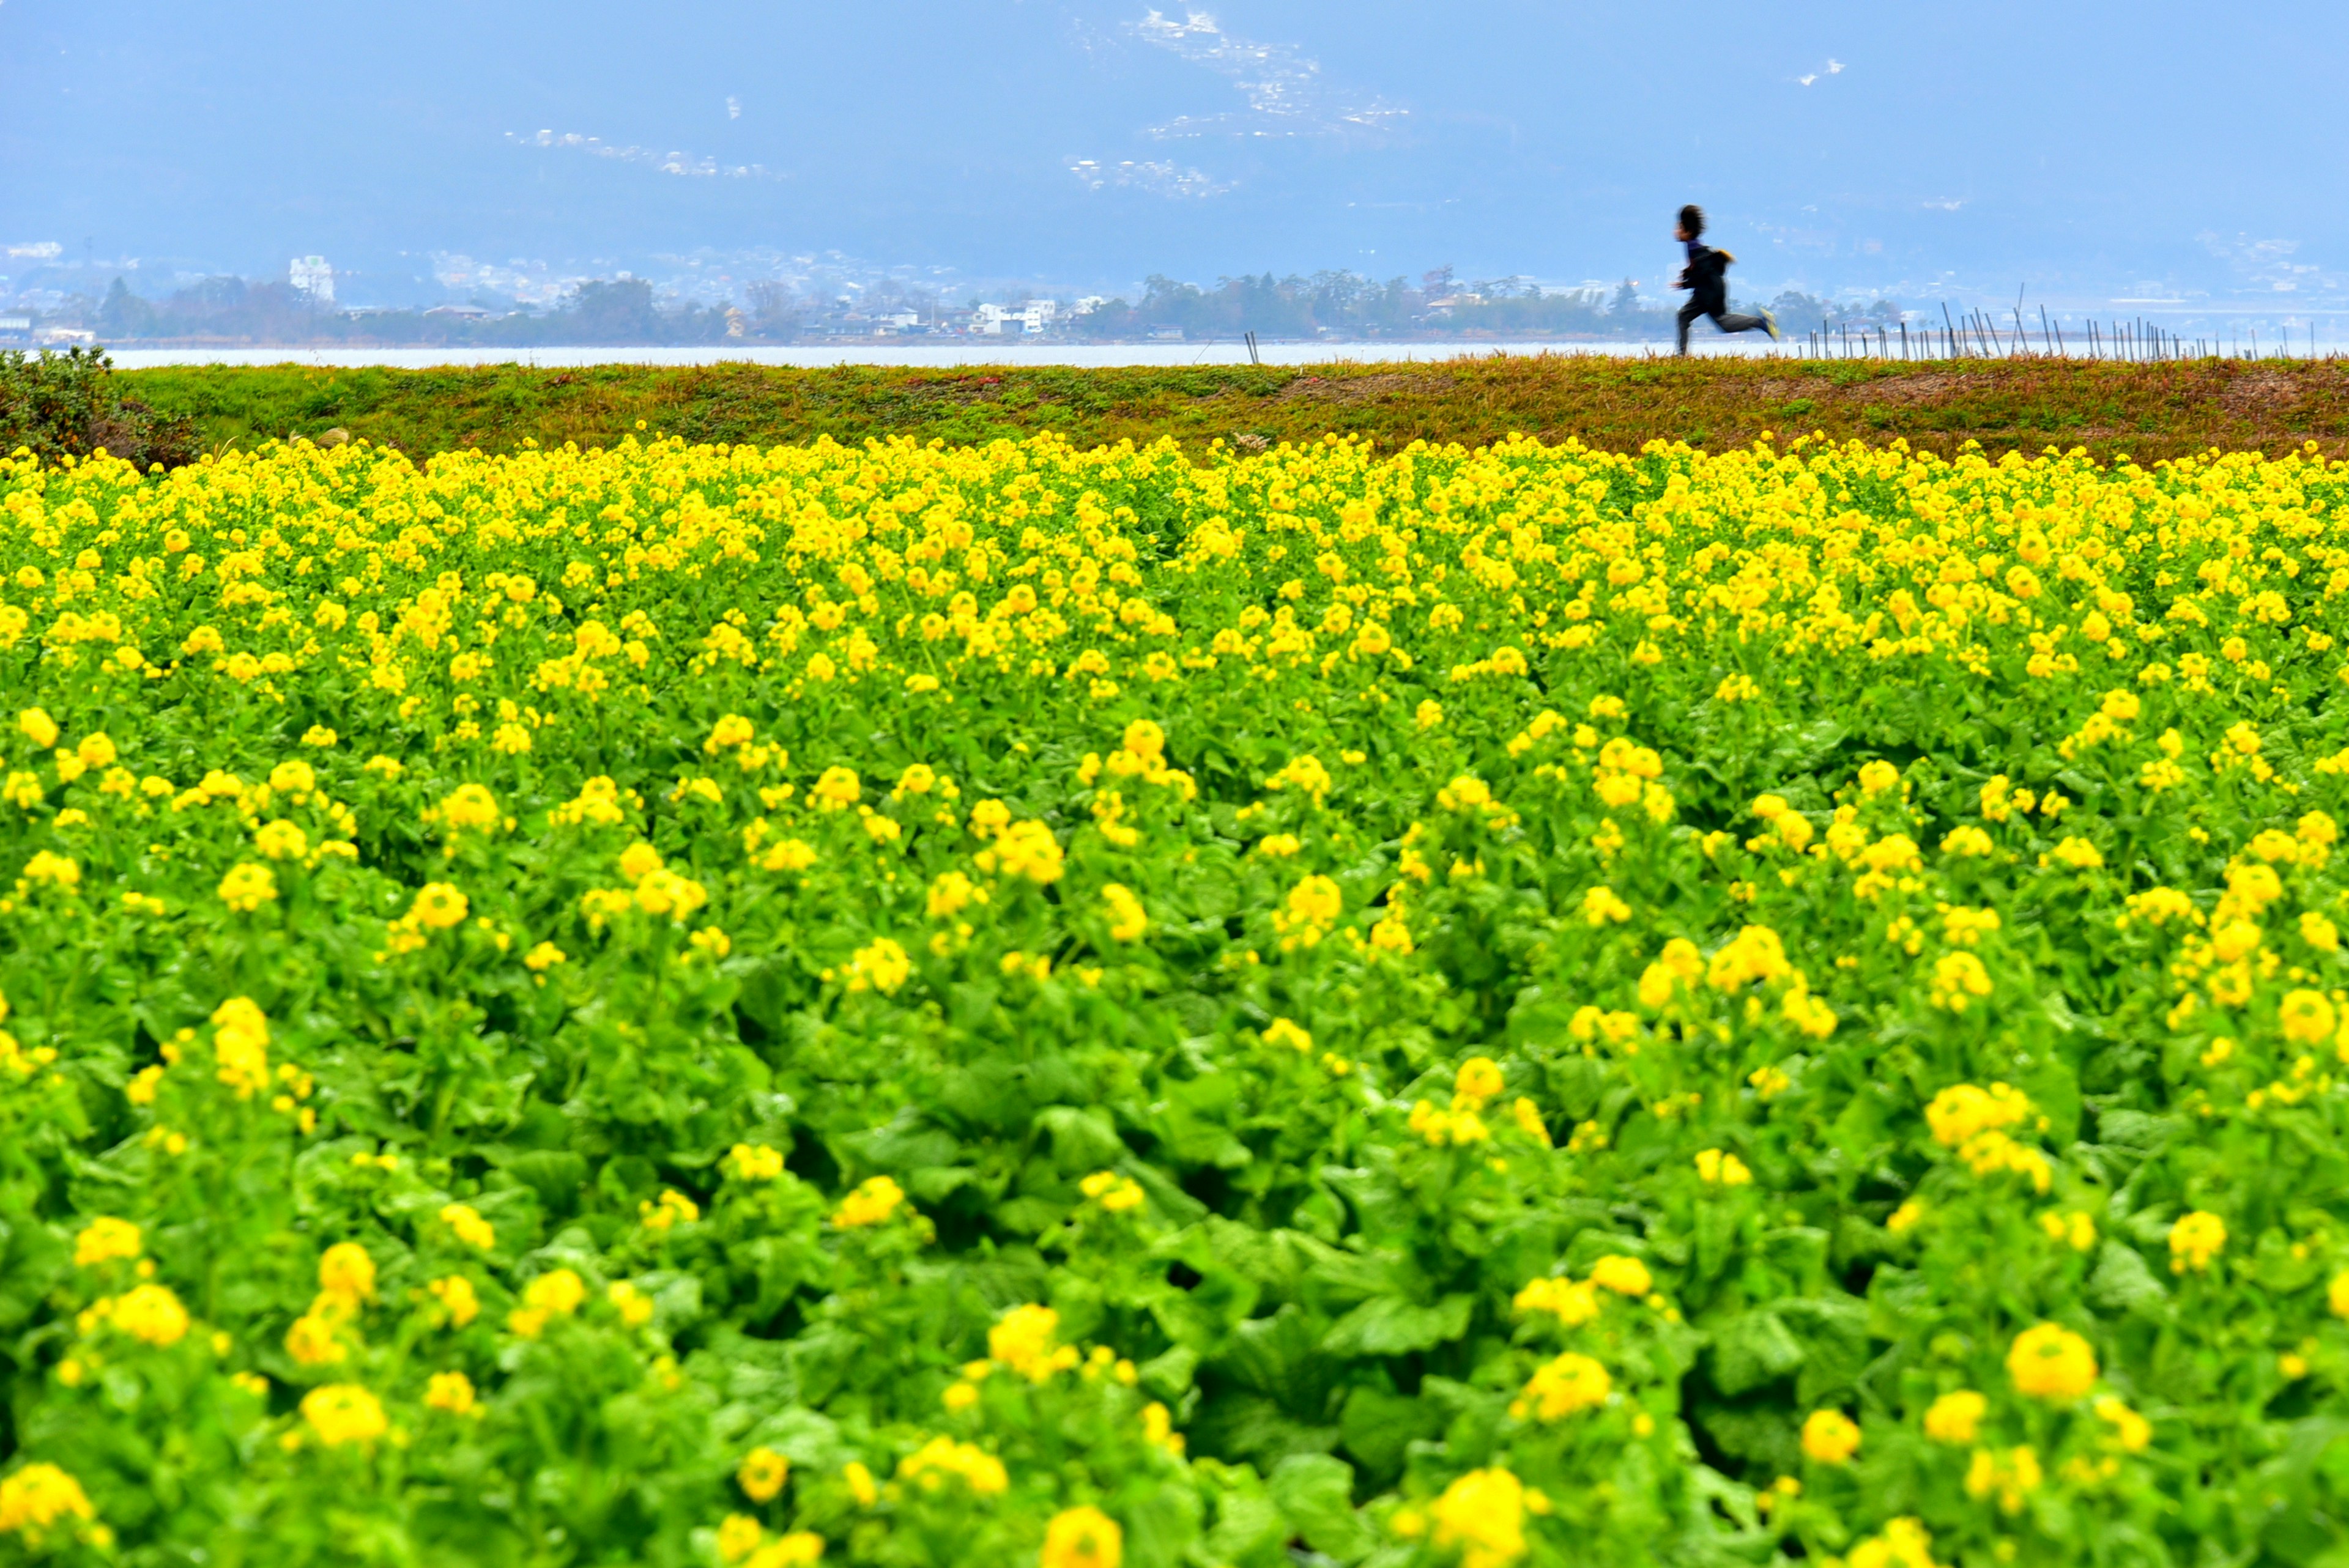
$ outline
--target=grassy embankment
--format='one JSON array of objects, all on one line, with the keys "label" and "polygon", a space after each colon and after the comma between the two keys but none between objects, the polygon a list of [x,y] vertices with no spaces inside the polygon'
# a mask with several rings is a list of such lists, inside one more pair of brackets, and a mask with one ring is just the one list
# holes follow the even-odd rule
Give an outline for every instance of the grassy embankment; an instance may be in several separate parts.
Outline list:
[{"label": "grassy embankment", "polygon": [[510,451],[524,442],[608,444],[637,428],[708,441],[792,442],[895,436],[970,443],[1053,429],[1082,446],[1170,435],[1200,447],[1219,438],[1246,447],[1349,432],[1392,449],[1417,438],[1475,444],[1515,431],[1622,449],[1659,436],[1720,449],[1771,431],[1894,440],[1947,455],[1971,438],[1992,452],[2083,446],[2096,457],[2149,460],[2213,447],[2277,450],[2313,438],[2329,456],[2349,454],[2349,362],[2204,361],[2148,365],[2024,360],[1904,364],[1715,359],[1684,363],[1562,357],[1468,357],[1433,364],[1093,369],[1032,367],[790,369],[737,365],[701,367],[468,368],[177,367],[121,373],[125,392],[165,413],[191,415],[208,449],[341,429],[418,455],[461,447]]}]

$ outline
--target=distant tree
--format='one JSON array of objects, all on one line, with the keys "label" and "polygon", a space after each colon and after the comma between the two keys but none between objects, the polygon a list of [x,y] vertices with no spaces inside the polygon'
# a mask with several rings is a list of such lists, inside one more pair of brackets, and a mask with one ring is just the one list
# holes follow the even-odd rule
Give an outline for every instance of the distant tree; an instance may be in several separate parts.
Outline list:
[{"label": "distant tree", "polygon": [[1453,291],[1454,268],[1449,263],[1423,273],[1421,280],[1421,293],[1433,297],[1440,297]]},{"label": "distant tree", "polygon": [[155,335],[156,310],[148,301],[129,292],[123,278],[116,277],[96,315],[97,327],[103,337],[116,342]]},{"label": "distant tree", "polygon": [[581,342],[592,344],[647,344],[663,341],[668,335],[653,304],[650,283],[640,279],[583,282],[566,303],[564,315]]},{"label": "distant tree", "polygon": [[779,281],[766,280],[750,284],[747,294],[758,330],[764,335],[788,332],[796,325],[799,313],[797,304],[788,285]]},{"label": "distant tree", "polygon": [[1627,277],[1622,282],[1613,297],[1609,308],[1609,314],[1619,320],[1629,317],[1630,314],[1642,308],[1636,281]]}]

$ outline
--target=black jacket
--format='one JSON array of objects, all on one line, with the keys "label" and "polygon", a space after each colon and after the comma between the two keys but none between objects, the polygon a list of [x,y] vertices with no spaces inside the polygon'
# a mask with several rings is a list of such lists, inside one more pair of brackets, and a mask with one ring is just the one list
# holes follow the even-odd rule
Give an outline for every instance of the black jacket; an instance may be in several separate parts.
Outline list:
[{"label": "black jacket", "polygon": [[1699,241],[1687,242],[1687,263],[1682,274],[1682,282],[1690,289],[1693,302],[1703,304],[1724,301],[1726,296],[1725,271],[1734,259],[1729,253],[1704,245]]}]

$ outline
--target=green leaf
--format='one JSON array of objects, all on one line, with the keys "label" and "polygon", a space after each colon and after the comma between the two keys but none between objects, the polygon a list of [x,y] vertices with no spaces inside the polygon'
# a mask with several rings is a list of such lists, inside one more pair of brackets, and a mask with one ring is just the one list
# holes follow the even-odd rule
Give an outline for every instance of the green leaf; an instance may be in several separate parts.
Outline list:
[{"label": "green leaf", "polygon": [[1447,1295],[1436,1305],[1424,1306],[1393,1296],[1375,1298],[1349,1312],[1323,1336],[1322,1348],[1340,1357],[1400,1355],[1424,1350],[1461,1337],[1466,1331],[1474,1305],[1474,1297],[1461,1294]]},{"label": "green leaf", "polygon": [[1775,1311],[1755,1308],[1742,1315],[1716,1332],[1711,1353],[1713,1382],[1723,1393],[1733,1397],[1792,1372],[1804,1362],[1809,1351]]},{"label": "green leaf", "polygon": [[1278,1461],[1268,1480],[1270,1495],[1309,1547],[1344,1563],[1358,1562],[1376,1545],[1376,1538],[1352,1505],[1353,1476],[1351,1466],[1328,1454],[1297,1454]]}]

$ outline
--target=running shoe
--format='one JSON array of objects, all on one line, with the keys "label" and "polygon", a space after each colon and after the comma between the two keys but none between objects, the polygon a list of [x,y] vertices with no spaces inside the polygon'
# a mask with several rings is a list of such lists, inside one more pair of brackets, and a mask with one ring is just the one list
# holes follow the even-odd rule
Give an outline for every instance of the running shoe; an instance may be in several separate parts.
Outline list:
[{"label": "running shoe", "polygon": [[1762,322],[1764,329],[1773,340],[1780,340],[1783,335],[1773,313],[1765,308],[1759,308],[1757,312]]}]

